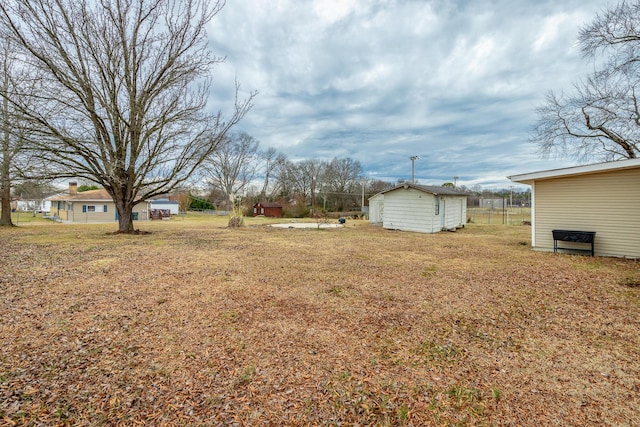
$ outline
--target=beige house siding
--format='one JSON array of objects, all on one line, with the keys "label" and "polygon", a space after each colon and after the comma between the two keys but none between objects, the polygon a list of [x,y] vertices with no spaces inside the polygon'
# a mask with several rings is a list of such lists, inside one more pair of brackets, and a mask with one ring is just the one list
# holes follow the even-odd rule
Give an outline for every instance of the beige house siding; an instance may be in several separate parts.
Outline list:
[{"label": "beige house siding", "polygon": [[[70,216],[69,220],[80,223],[105,222],[115,221],[115,205],[113,202],[97,201],[75,201],[72,206],[72,209],[69,214]],[[95,211],[91,211],[87,209],[91,206],[95,207]],[[83,206],[87,207],[86,211],[83,213]],[[103,210],[106,205],[106,212]]]},{"label": "beige house siding", "polygon": [[[59,217],[63,221],[69,221],[77,223],[93,223],[116,222],[116,207],[114,202],[106,201],[102,200],[98,201],[76,201],[71,202],[61,201],[53,201],[51,206],[50,215]],[[147,203],[142,202],[134,206],[133,212],[138,214],[138,221],[144,221],[148,219]],[[95,211],[91,211],[89,206],[95,206]],[[88,207],[83,213],[83,206]],[[104,206],[108,208],[104,212]],[[60,210],[58,207],[60,204]]]},{"label": "beige house siding", "polygon": [[[134,213],[138,212],[138,220],[141,221],[145,221],[149,219],[148,212],[148,208],[149,204],[145,202],[140,202],[134,206],[133,211]],[[114,208],[115,210],[115,205]]]},{"label": "beige house siding", "polygon": [[52,201],[51,206],[50,212],[50,216],[56,216],[64,221],[68,220],[69,215],[69,207],[66,201]]},{"label": "beige house siding", "polygon": [[[534,247],[538,249],[553,250],[552,229],[591,231],[596,231],[595,246],[595,255],[640,257],[640,168],[599,173],[536,180],[534,184]],[[575,248],[585,249],[587,245],[574,245]],[[560,247],[572,247],[563,242]]]}]

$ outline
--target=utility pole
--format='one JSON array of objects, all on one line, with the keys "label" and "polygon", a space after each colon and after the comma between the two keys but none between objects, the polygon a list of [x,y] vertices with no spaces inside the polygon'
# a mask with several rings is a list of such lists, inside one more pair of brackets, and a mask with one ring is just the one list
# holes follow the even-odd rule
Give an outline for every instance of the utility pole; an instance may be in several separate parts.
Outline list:
[{"label": "utility pole", "polygon": [[512,207],[513,205],[512,199],[513,197],[513,186],[510,186],[510,202],[509,207]]},{"label": "utility pole", "polygon": [[412,166],[411,175],[411,181],[413,185],[415,183],[414,176],[414,164],[415,160],[420,159],[420,157],[416,155],[411,155],[410,158]]},{"label": "utility pole", "polygon": [[457,188],[457,182],[459,178],[458,176],[455,176],[453,177],[454,181],[454,188]]}]

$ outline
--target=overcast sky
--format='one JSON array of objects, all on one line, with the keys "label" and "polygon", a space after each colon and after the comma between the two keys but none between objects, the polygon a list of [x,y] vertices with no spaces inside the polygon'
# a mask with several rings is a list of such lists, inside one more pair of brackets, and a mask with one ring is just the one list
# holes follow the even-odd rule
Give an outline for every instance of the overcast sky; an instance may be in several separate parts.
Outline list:
[{"label": "overcast sky", "polygon": [[213,52],[227,60],[214,69],[211,108],[229,110],[235,78],[241,83],[243,91],[258,90],[254,107],[237,127],[259,140],[262,150],[272,146],[294,161],[311,158],[326,159],[350,157],[361,162],[366,177],[391,181],[411,178],[411,155],[421,156],[415,163],[415,179],[423,184],[441,184],[459,176],[458,183],[470,186],[479,184],[484,188],[506,188],[512,184],[505,176],[574,165],[571,159],[541,159],[528,138],[537,117],[535,111],[547,91],[568,89],[592,67],[575,46],[579,28],[592,20],[608,3],[603,0],[394,1],[352,0],[230,0],[211,24],[209,35]]}]

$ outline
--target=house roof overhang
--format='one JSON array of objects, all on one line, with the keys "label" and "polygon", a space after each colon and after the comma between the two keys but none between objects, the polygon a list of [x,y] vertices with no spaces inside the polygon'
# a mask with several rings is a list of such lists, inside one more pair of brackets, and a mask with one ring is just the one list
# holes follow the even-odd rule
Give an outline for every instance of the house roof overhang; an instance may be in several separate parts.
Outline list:
[{"label": "house roof overhang", "polygon": [[636,158],[616,161],[586,165],[528,173],[509,176],[507,178],[514,182],[531,185],[534,181],[541,180],[590,174],[614,171],[635,168],[640,168],[640,159]]}]

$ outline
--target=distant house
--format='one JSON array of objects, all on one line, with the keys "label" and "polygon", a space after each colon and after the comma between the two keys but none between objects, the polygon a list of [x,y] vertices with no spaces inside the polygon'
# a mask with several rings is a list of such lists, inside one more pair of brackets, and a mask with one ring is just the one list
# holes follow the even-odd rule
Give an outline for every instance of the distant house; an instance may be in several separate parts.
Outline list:
[{"label": "distant house", "polygon": [[369,200],[370,212],[370,223],[381,223],[384,228],[427,233],[434,233],[444,230],[452,230],[466,225],[466,215],[467,195],[457,190],[444,187],[420,185],[405,183],[372,196]]},{"label": "distant house", "polygon": [[51,207],[51,201],[47,199],[39,200],[32,199],[30,200],[16,200],[16,209],[22,211],[31,212],[35,211],[36,212],[49,212]]},{"label": "distant house", "polygon": [[[77,183],[71,182],[67,193],[63,193],[52,196],[46,199],[51,202],[50,215],[64,221],[80,223],[101,222],[109,222],[118,220],[118,213],[114,201],[107,191],[103,189],[80,192],[77,191]],[[134,220],[148,220],[149,203],[145,201],[141,201],[135,205],[132,214]]]},{"label": "distant house", "polygon": [[153,209],[160,210],[169,210],[171,215],[179,215],[179,201],[172,200],[165,198],[160,198],[158,199],[154,199],[150,200],[150,209],[155,210]]},{"label": "distant house", "polygon": [[[588,231],[596,232],[594,245],[595,255],[640,258],[640,181],[640,159],[625,160],[515,175],[509,177],[512,181],[530,185],[532,192],[532,247],[538,250],[553,250],[554,245],[552,230]],[[575,249],[584,248],[584,244],[575,244]]]},{"label": "distant house", "polygon": [[259,202],[253,205],[253,212],[254,216],[263,215],[266,217],[273,217],[278,218],[282,217],[283,213],[283,207],[279,203],[271,202]]}]

